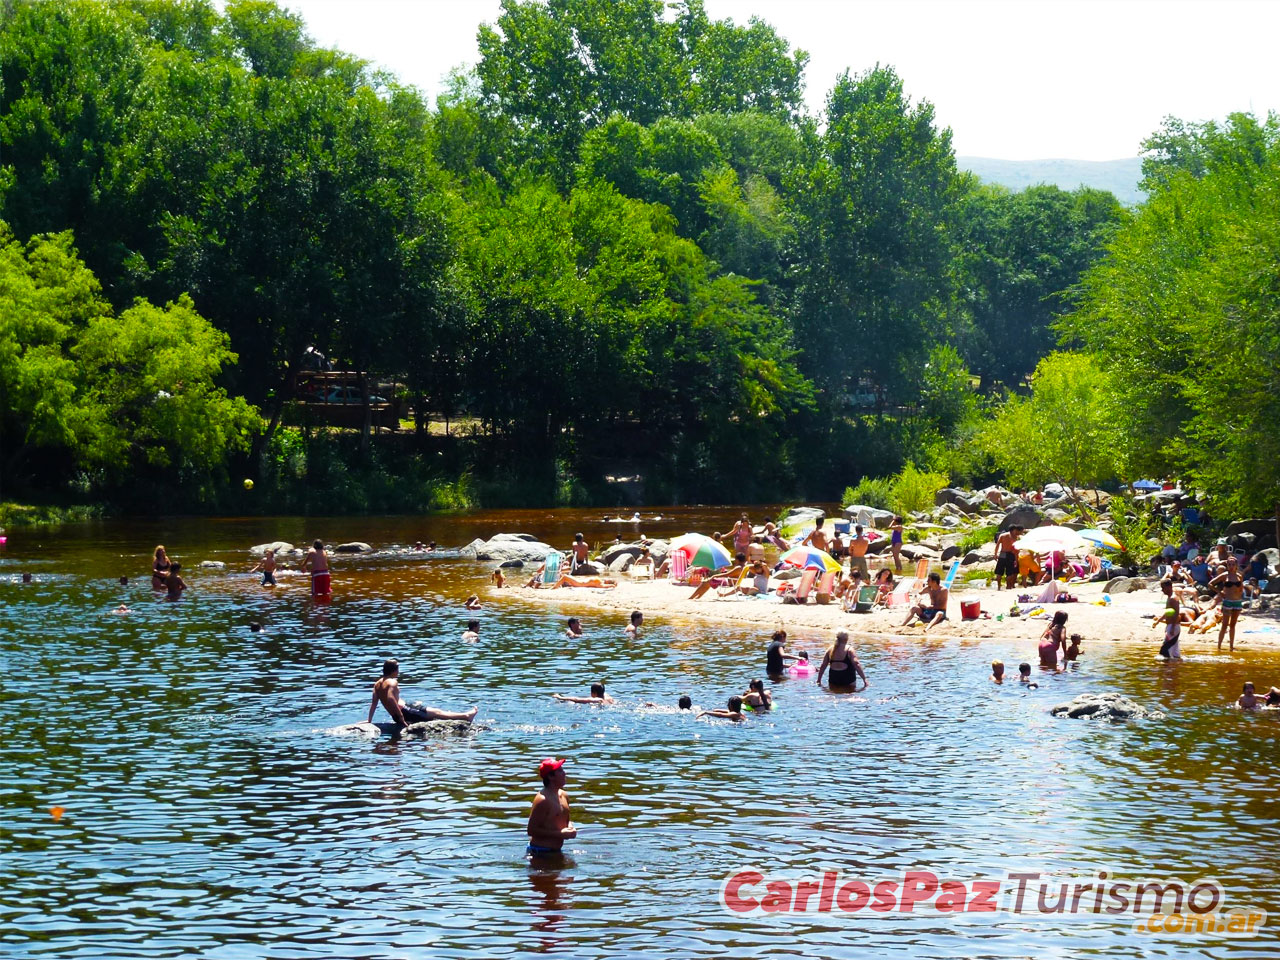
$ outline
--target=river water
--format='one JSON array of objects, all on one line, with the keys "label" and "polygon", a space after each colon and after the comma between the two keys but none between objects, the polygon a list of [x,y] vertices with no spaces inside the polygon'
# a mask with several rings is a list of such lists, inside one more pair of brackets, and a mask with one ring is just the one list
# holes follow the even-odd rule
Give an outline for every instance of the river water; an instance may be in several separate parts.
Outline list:
[{"label": "river water", "polygon": [[[640,640],[624,639],[621,623],[585,612],[586,636],[566,639],[562,608],[488,604],[478,644],[461,643],[463,595],[481,589],[488,568],[453,557],[387,554],[335,563],[333,603],[317,607],[296,575],[271,592],[249,575],[248,546],[270,540],[363,539],[381,548],[431,539],[450,547],[502,530],[523,530],[564,545],[578,529],[597,543],[636,531],[590,511],[484,513],[460,518],[157,520],[13,531],[0,559],[0,719],[7,734],[0,748],[0,956],[68,958],[567,957],[796,957],[1273,956],[1280,906],[1274,878],[1280,715],[1242,715],[1228,708],[1243,679],[1280,686],[1280,657],[1266,651],[1159,665],[1148,649],[1091,643],[1077,672],[1040,677],[1039,690],[990,684],[988,662],[1033,659],[1034,642],[860,639],[870,690],[839,696],[797,678],[772,685],[780,709],[737,726],[672,710],[679,693],[715,707],[763,672],[764,634],[743,628],[650,619]],[[1132,918],[876,912],[733,915],[718,904],[723,880],[748,865],[775,878],[835,872],[872,883],[925,869],[944,879],[1003,878],[1012,870],[1067,876],[1217,878],[1230,906],[1275,914],[1258,939],[1135,933]],[[480,705],[472,735],[440,740],[367,740],[332,728],[364,719],[382,658],[399,657],[405,697],[452,709]],[[561,866],[530,866],[523,834],[540,758],[564,757],[578,834]],[[1168,711],[1168,719],[1111,727],[1050,718],[1047,707],[1084,691],[1116,690]],[[188,567],[189,597],[176,604],[157,599],[149,588],[150,553],[160,541]],[[652,535],[727,528],[736,509],[680,508],[642,526]],[[609,709],[555,703],[550,692],[582,693],[599,678],[621,702]],[[226,571],[198,570],[199,560],[224,560]],[[826,637],[797,643],[817,653]]]}]

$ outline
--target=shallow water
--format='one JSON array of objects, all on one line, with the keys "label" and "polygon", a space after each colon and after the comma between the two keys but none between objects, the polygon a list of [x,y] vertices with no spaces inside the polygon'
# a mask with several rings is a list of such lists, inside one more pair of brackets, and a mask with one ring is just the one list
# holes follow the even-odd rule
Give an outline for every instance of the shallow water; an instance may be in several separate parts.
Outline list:
[{"label": "shallow water", "polygon": [[[512,604],[483,609],[480,642],[459,641],[467,615],[457,601],[482,585],[488,568],[449,557],[390,555],[335,562],[333,603],[313,606],[300,576],[269,592],[248,575],[247,546],[268,540],[363,539],[380,547],[430,538],[450,547],[501,530],[525,530],[564,544],[579,528],[597,542],[637,528],[600,522],[598,512],[488,513],[465,518],[283,519],[117,522],[14,533],[0,559],[0,718],[8,735],[0,749],[0,955],[7,957],[500,957],[550,952],[573,956],[1025,957],[1034,955],[1259,957],[1273,953],[1280,902],[1268,861],[1276,834],[1280,715],[1242,716],[1227,708],[1242,680],[1280,685],[1280,656],[1263,651],[1159,665],[1149,649],[1086,643],[1083,665],[1032,690],[988,683],[988,661],[1033,659],[1035,642],[862,639],[857,647],[872,684],[864,695],[834,695],[803,679],[772,684],[780,709],[738,726],[672,711],[680,692],[715,707],[762,673],[764,636],[736,626],[669,624],[652,617],[640,640],[625,640],[621,623],[584,613],[586,636],[567,640],[561,610]],[[927,915],[730,916],[716,900],[726,875],[748,865],[792,877],[832,869],[873,882],[917,868],[960,879],[1030,870],[1059,877],[1105,869],[1131,877],[1219,878],[1230,906],[1261,908],[1277,916],[1260,939],[1134,934],[1130,920],[1003,916],[956,919]],[[473,735],[443,740],[370,740],[331,729],[364,719],[381,659],[399,657],[405,696],[447,708],[482,707]],[[580,832],[561,868],[531,868],[522,853],[539,758],[569,756],[567,788]],[[1109,727],[1049,718],[1049,705],[1094,690],[1116,690],[1169,711],[1168,720]],[[173,605],[149,589],[149,551],[161,541],[188,566],[189,598]],[[729,526],[731,510],[684,508],[642,528],[657,535]],[[601,678],[621,705],[604,709],[555,703],[550,692],[581,693]],[[196,569],[202,559],[227,561],[225,572]],[[794,646],[819,652],[824,638],[809,637]]]}]

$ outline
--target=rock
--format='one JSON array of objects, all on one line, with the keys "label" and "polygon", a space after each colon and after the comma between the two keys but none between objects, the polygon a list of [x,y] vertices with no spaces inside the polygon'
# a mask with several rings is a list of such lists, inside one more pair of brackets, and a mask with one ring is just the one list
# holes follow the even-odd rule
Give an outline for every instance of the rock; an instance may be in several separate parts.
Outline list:
[{"label": "rock", "polygon": [[635,562],[635,556],[628,553],[620,553],[610,562],[607,565],[609,571],[618,573],[627,571]]},{"label": "rock", "polygon": [[937,512],[944,516],[957,517],[968,516],[969,511],[963,509],[959,506],[953,503],[948,502],[941,505]]},{"label": "rock", "polygon": [[502,563],[511,560],[533,561],[542,562],[553,549],[550,545],[542,542],[511,538],[507,539],[492,538],[488,541],[478,539],[460,549],[459,556],[482,561]]},{"label": "rock", "polygon": [[260,557],[264,555],[267,549],[271,549],[278,555],[291,553],[295,551],[294,545],[290,543],[282,541],[276,541],[274,542],[262,544],[251,547],[249,552]]},{"label": "rock", "polygon": [[930,537],[917,541],[917,546],[932,551],[936,554],[942,550],[943,546],[941,541],[934,537]]},{"label": "rock", "polygon": [[868,544],[867,555],[876,555],[891,552],[891,538],[885,537]]},{"label": "rock", "polygon": [[940,518],[940,523],[947,528],[954,529],[963,525],[961,518],[954,516],[948,515]]},{"label": "rock", "polygon": [[949,487],[938,491],[935,495],[935,505],[942,507],[950,506],[965,514],[977,513],[986,499],[984,495],[972,493],[959,488]]},{"label": "rock", "polygon": [[960,555],[960,548],[956,545],[952,544],[945,547],[941,552],[940,559],[944,561],[948,561]]},{"label": "rock", "polygon": [[606,569],[600,564],[593,562],[587,562],[578,566],[575,572],[575,576],[602,576]]},{"label": "rock", "polygon": [[1033,507],[1027,506],[1013,508],[1006,512],[998,527],[1001,532],[1015,525],[1020,526],[1028,530],[1033,529],[1041,525],[1043,521],[1043,516],[1040,511]]},{"label": "rock", "polygon": [[640,544],[614,544],[602,551],[597,560],[613,569],[613,563],[621,557],[626,556],[633,559],[641,555],[643,548]]},{"label": "rock", "polygon": [[499,568],[523,568],[525,561],[520,559],[512,559],[510,560],[506,560],[499,564]]},{"label": "rock", "polygon": [[962,566],[968,566],[974,563],[982,562],[985,559],[990,559],[977,551],[970,551],[965,553],[962,559]]},{"label": "rock", "polygon": [[890,527],[895,514],[891,511],[858,504],[843,507],[843,511],[853,523],[862,525],[866,528],[886,529]]},{"label": "rock", "polygon": [[372,546],[364,542],[352,541],[339,544],[333,549],[337,553],[366,553],[374,551]]},{"label": "rock", "polygon": [[1131,578],[1122,576],[1109,580],[1103,590],[1104,593],[1128,593]]},{"label": "rock", "polygon": [[1074,719],[1085,719],[1116,722],[1132,719],[1163,719],[1166,715],[1158,710],[1150,710],[1131,700],[1117,693],[1110,692],[1099,694],[1082,694],[1067,702],[1058,704],[1050,709],[1052,716],[1064,716]]},{"label": "rock", "polygon": [[1056,524],[1060,524],[1070,519],[1070,515],[1067,511],[1054,507],[1045,509],[1044,514],[1046,518]]},{"label": "rock", "polygon": [[772,575],[774,579],[783,580],[797,579],[802,575],[803,571],[798,568],[790,567],[784,567],[783,569]]},{"label": "rock", "polygon": [[904,544],[901,552],[903,557],[913,561],[923,558],[934,559],[939,559],[938,551],[927,548],[920,544]]},{"label": "rock", "polygon": [[1231,546],[1252,553],[1254,545],[1259,538],[1254,534],[1249,532],[1240,532],[1228,538]]},{"label": "rock", "polygon": [[490,542],[540,542],[536,536],[530,534],[518,533],[500,533],[494,535],[490,538]]},{"label": "rock", "polygon": [[226,565],[225,563],[221,561],[205,560],[200,563],[199,566],[206,569],[225,569]]},{"label": "rock", "polygon": [[826,516],[826,511],[820,508],[810,507],[793,507],[785,516],[778,519],[777,524],[780,527],[803,522],[813,522],[817,516]]},{"label": "rock", "polygon": [[1280,567],[1280,549],[1272,547],[1258,551],[1264,554],[1267,558],[1267,562],[1273,570]]},{"label": "rock", "polygon": [[1226,537],[1232,537],[1238,534],[1247,533],[1252,534],[1256,537],[1275,533],[1276,523],[1275,518],[1261,518],[1257,519],[1242,519],[1234,521],[1227,526],[1225,533]]}]

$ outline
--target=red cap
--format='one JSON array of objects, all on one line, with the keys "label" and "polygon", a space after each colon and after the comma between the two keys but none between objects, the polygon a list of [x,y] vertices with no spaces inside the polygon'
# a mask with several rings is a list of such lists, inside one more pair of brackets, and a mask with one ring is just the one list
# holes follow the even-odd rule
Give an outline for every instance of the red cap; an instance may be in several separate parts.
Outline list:
[{"label": "red cap", "polygon": [[559,759],[547,758],[540,762],[538,769],[538,773],[540,777],[544,777],[560,769],[566,761],[565,759]]}]

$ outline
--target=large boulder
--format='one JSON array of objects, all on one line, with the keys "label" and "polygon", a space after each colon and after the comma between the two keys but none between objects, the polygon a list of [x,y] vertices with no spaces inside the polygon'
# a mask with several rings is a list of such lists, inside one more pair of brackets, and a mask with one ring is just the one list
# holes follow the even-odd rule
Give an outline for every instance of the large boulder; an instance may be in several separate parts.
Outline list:
[{"label": "large boulder", "polygon": [[333,549],[337,553],[366,553],[374,551],[372,547],[369,543],[356,541],[340,543]]},{"label": "large boulder", "polygon": [[962,559],[962,566],[969,566],[975,563],[979,563],[991,558],[977,551],[970,551],[965,553]]},{"label": "large boulder", "polygon": [[843,511],[854,524],[861,524],[866,528],[887,529],[891,526],[895,514],[891,511],[858,504],[844,506]]},{"label": "large boulder", "polygon": [[941,507],[949,505],[954,507],[965,514],[978,513],[986,497],[959,488],[949,487],[938,491],[935,495],[935,505]]},{"label": "large boulder", "polygon": [[612,565],[621,557],[628,557],[633,560],[643,552],[643,546],[639,544],[614,544],[605,549],[596,559],[612,569],[617,569]]},{"label": "large boulder", "polygon": [[821,508],[811,507],[793,507],[782,517],[777,521],[779,527],[805,522],[811,523],[819,516],[826,516],[827,511]]},{"label": "large boulder", "polygon": [[[637,555],[626,553],[618,553],[607,565],[608,570],[612,572],[619,573],[627,571],[634,563]],[[604,563],[604,558],[602,557],[599,562]]]},{"label": "large boulder", "polygon": [[1009,530],[1014,524],[1028,530],[1036,528],[1043,523],[1043,514],[1035,508],[1030,506],[1019,506],[1006,512],[999,525],[999,531]]},{"label": "large boulder", "polygon": [[1264,536],[1268,534],[1274,534],[1276,529],[1276,522],[1274,518],[1261,518],[1257,519],[1242,519],[1234,521],[1227,526],[1225,534],[1228,538],[1240,534],[1247,533],[1252,534],[1256,537]]},{"label": "large boulder", "polygon": [[225,569],[226,565],[224,561],[204,560],[198,565],[202,568],[207,569]]},{"label": "large boulder", "polygon": [[927,558],[933,560],[939,559],[939,551],[929,548],[917,543],[918,544],[904,544],[901,552],[903,557],[913,561],[923,558]]},{"label": "large boulder", "polygon": [[280,541],[261,544],[251,547],[249,552],[260,557],[264,555],[267,549],[271,549],[278,555],[289,554],[295,551],[294,545],[288,542]]},{"label": "large boulder", "polygon": [[530,534],[520,533],[501,533],[491,536],[489,542],[540,542],[536,536]]},{"label": "large boulder", "polygon": [[1050,709],[1052,716],[1064,716],[1074,719],[1084,719],[1100,721],[1117,722],[1133,719],[1162,719],[1166,715],[1158,710],[1150,710],[1116,692],[1097,694],[1081,694],[1070,701],[1058,704]]},{"label": "large boulder", "polygon": [[487,541],[478,539],[459,549],[459,556],[480,561],[501,563],[509,560],[542,561],[554,548],[545,543],[521,539],[500,539],[501,535]]},{"label": "large boulder", "polygon": [[1151,583],[1150,579],[1139,577],[1118,576],[1108,580],[1104,589],[1104,593],[1115,594],[1122,594],[1136,592],[1146,589]]},{"label": "large boulder", "polygon": [[956,544],[951,544],[942,549],[941,558],[944,562],[950,560],[960,555],[960,549]]}]

